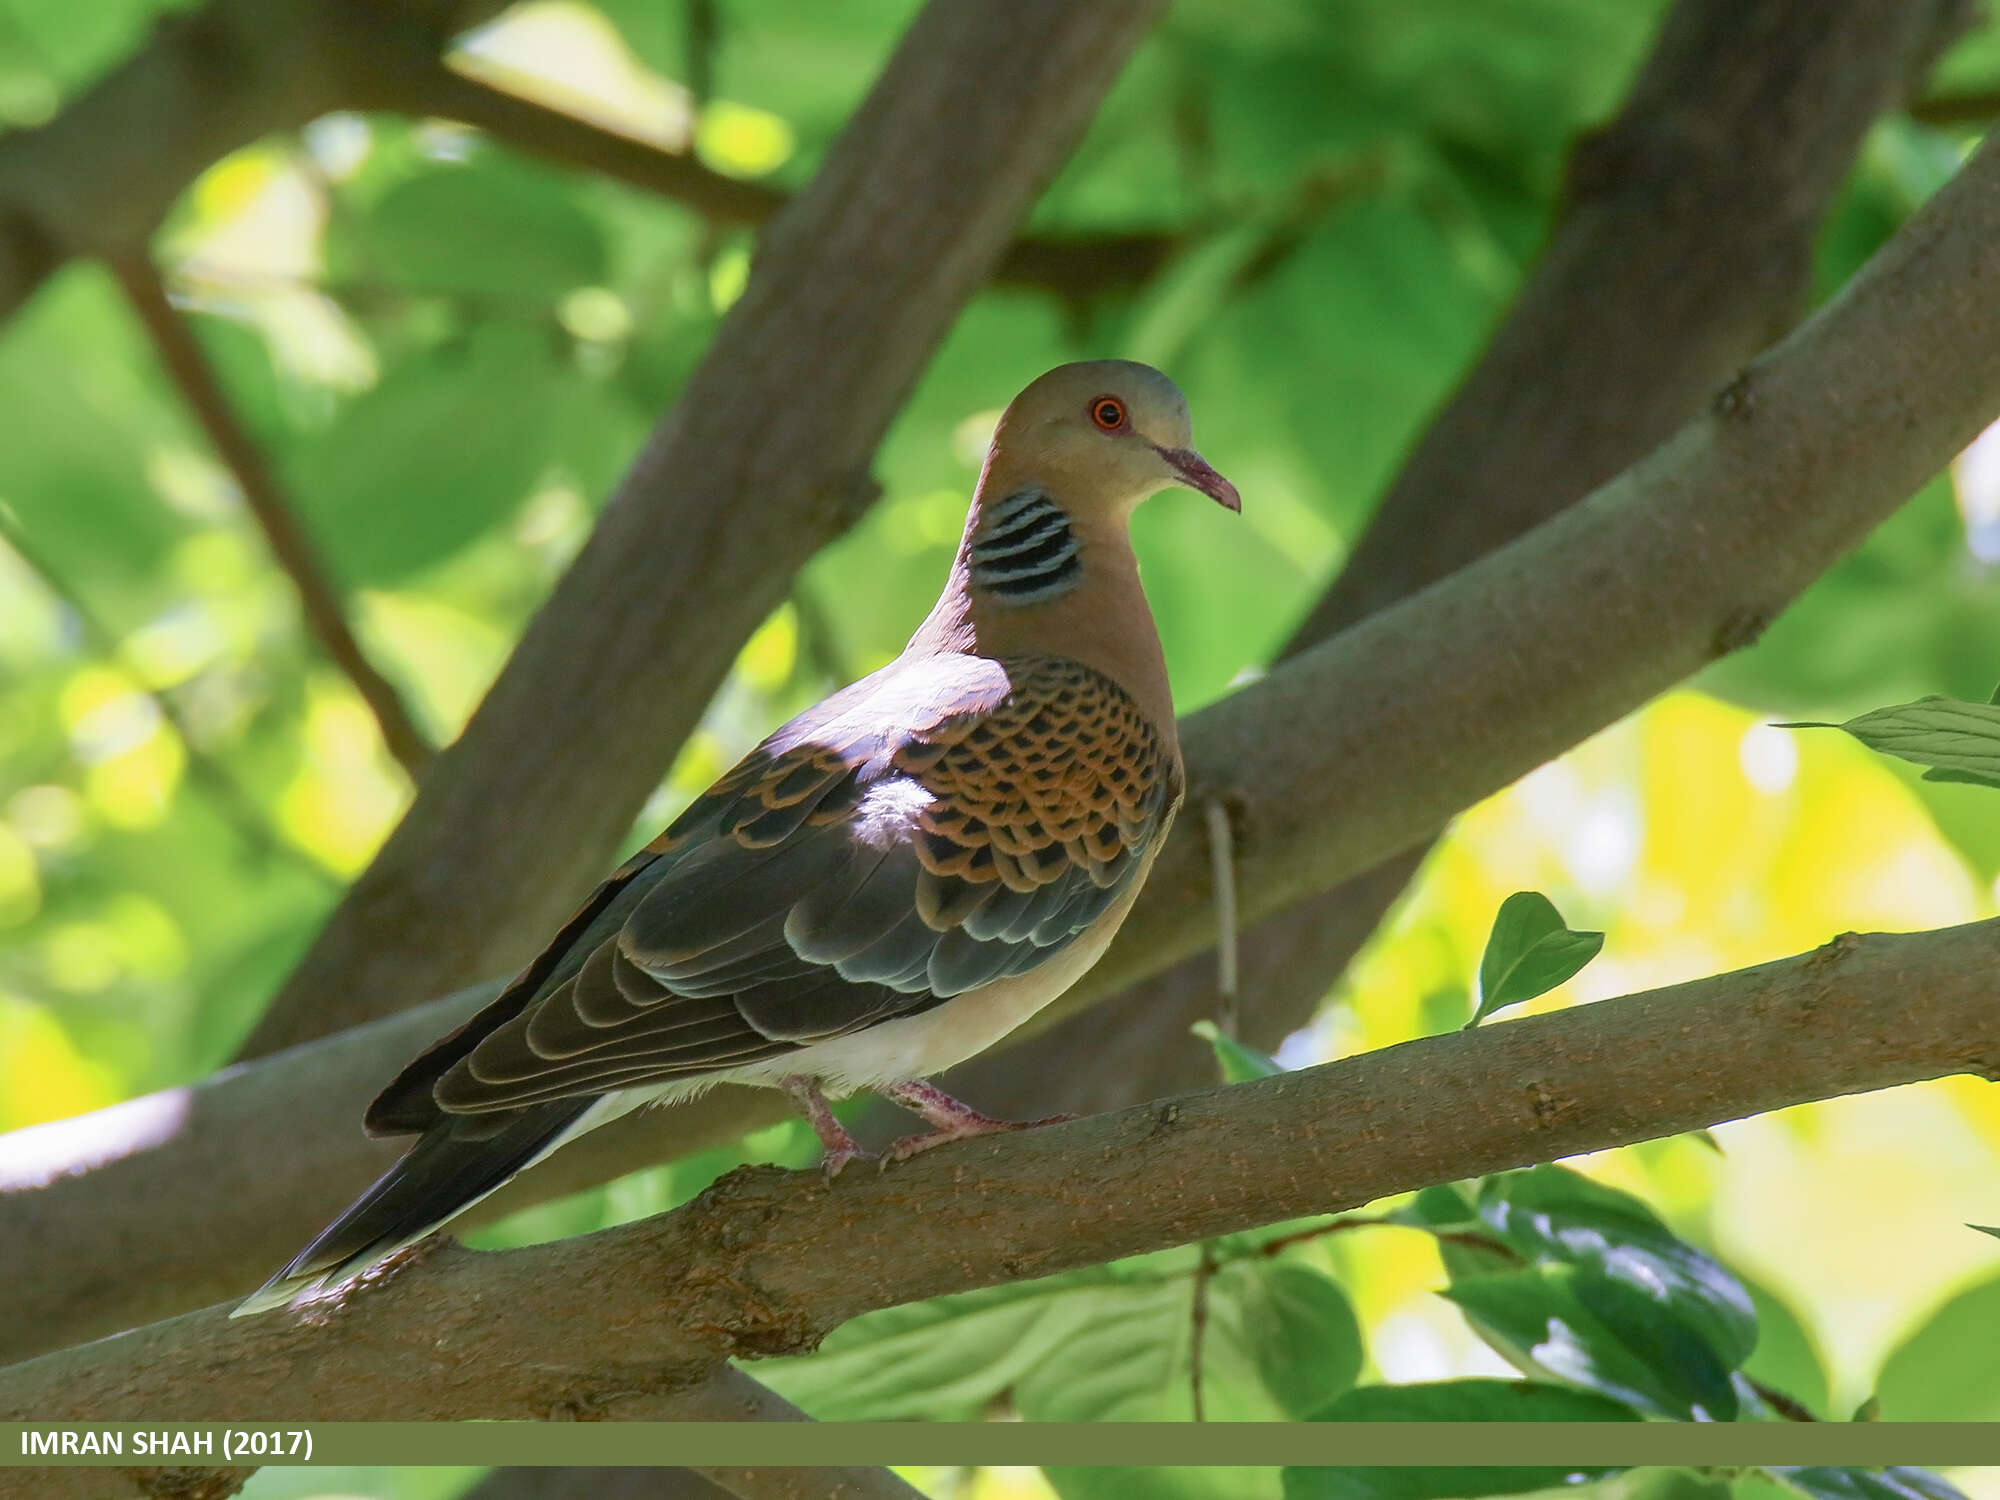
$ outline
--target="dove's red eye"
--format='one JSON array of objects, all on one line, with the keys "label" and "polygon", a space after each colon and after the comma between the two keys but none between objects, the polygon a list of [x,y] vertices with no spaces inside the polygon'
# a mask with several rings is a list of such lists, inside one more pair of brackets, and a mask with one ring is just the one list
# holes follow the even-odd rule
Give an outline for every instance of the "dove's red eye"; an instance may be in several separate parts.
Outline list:
[{"label": "dove's red eye", "polygon": [[1102,431],[1114,432],[1124,427],[1127,420],[1127,413],[1124,403],[1115,397],[1102,396],[1091,403],[1091,418]]}]

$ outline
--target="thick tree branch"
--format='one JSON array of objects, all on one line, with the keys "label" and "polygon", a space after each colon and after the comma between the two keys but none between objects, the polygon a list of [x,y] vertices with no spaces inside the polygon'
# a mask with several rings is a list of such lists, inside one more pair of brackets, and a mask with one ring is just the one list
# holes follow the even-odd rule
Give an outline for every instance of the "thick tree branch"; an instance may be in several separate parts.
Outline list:
[{"label": "thick tree branch", "polygon": [[[1831,305],[1743,372],[1700,418],[1647,460],[1509,546],[1305,653],[1184,725],[1193,800],[1221,794],[1237,808],[1238,899],[1252,921],[1423,840],[1455,814],[1754,635],[1763,622],[1958,451],[2000,407],[2000,259],[2000,145],[1982,148]],[[187,1286],[143,1274],[158,1240],[201,1246],[205,1296],[245,1291],[360,1184],[374,1165],[352,1123],[372,1086],[474,1003],[462,996],[219,1079],[190,1096],[209,1110],[107,1167],[0,1197],[0,1239],[18,1249],[20,1300],[0,1321],[19,1349],[106,1328],[138,1307],[189,1306]],[[1213,938],[1206,850],[1192,825],[1176,833],[1118,942],[1060,1008],[1088,1005],[1194,951]],[[586,1137],[516,1184],[513,1199],[606,1177],[768,1120],[784,1106],[771,1091],[717,1091],[687,1110],[647,1113]],[[107,1113],[42,1127],[38,1139],[49,1159],[88,1158]],[[282,1138],[288,1171],[271,1173],[268,1142]],[[18,1136],[0,1148],[0,1162],[20,1159]]]},{"label": "thick tree branch", "polygon": [[[1566,206],[1526,286],[1477,363],[1412,451],[1342,572],[1285,647],[1290,657],[1518,536],[1636,461],[1695,414],[1717,386],[1794,321],[1804,307],[1813,239],[1871,121],[1919,85],[1931,59],[1968,19],[1961,0],[1885,7],[1868,0],[1679,0],[1617,117],[1572,152]],[[1187,1028],[1214,1008],[1213,964],[1196,957],[1025,1046],[970,1061],[946,1085],[1002,1113],[1029,1116],[1115,1107],[1187,1088],[1212,1076],[1213,1058]],[[1428,852],[1419,847],[1276,915],[1242,935],[1242,1014],[1248,1040],[1269,1048],[1307,1020]],[[1057,1058],[1097,1057],[1092,1070],[1063,1070]]]},{"label": "thick tree branch", "polygon": [[881,1174],[851,1174],[830,1184],[813,1171],[742,1168],[678,1211],[579,1239],[495,1254],[443,1244],[386,1269],[338,1306],[232,1322],[220,1306],[0,1371],[0,1420],[535,1418],[577,1409],[617,1418],[635,1402],[713,1378],[725,1358],[805,1352],[839,1322],[877,1308],[1042,1275],[1306,1215],[1344,1211],[1394,1192],[1691,1130],[1816,1099],[1964,1072],[2000,1078],[2000,1029],[1989,978],[2000,958],[2000,920],[1925,934],[1841,938],[1808,955],[1645,994],[1428,1038],[1279,1078],[1199,1092],[1110,1115],[941,1149]]},{"label": "thick tree branch", "polygon": [[327,573],[258,446],[239,422],[191,327],[172,304],[165,285],[148,254],[115,255],[109,262],[164,368],[218,456],[231,473],[276,562],[294,584],[309,629],[370,710],[386,747],[414,781],[419,777],[435,750],[413,721],[398,691],[373,665],[350,630],[341,594]]},{"label": "thick tree branch", "polygon": [[1073,141],[1163,0],[1112,0],[1088,6],[1033,0],[997,9],[969,0],[932,0],[811,183],[767,229],[746,292],[730,311],[701,365],[458,741],[427,776],[411,809],[343,902],[252,1036],[248,1052],[259,1054],[409,1005],[523,962],[599,877],[663,770],[663,754],[689,733],[749,632],[780,599],[796,569],[852,520],[871,491],[863,478],[877,441],[960,306],[990,271],[1023,213]]}]

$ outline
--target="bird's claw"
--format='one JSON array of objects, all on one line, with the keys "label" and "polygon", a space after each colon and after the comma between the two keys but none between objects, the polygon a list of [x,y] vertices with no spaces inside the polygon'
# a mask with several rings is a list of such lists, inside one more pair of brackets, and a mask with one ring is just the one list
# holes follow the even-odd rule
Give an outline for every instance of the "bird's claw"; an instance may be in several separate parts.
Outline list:
[{"label": "bird's claw", "polygon": [[845,1146],[830,1148],[823,1153],[821,1164],[827,1182],[832,1182],[851,1161],[881,1160],[876,1153],[870,1152],[850,1141]]}]

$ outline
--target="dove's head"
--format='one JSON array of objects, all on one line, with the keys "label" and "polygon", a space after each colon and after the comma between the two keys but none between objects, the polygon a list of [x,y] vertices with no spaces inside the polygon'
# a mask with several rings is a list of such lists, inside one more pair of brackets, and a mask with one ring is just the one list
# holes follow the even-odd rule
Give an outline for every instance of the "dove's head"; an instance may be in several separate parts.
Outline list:
[{"label": "dove's head", "polygon": [[1062,365],[1037,378],[1018,395],[1000,419],[989,458],[989,476],[1009,486],[1025,483],[1043,486],[1075,512],[1098,507],[1123,515],[1161,488],[1182,487],[1202,492],[1231,511],[1240,511],[1239,492],[1193,449],[1187,399],[1169,378],[1149,365],[1123,360],[1099,360]]}]

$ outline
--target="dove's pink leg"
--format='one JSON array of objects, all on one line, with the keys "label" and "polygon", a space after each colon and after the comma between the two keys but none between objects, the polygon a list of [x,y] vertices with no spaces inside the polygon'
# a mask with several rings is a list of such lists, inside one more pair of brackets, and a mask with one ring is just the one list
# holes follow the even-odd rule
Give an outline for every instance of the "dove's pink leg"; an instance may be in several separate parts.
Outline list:
[{"label": "dove's pink leg", "polygon": [[822,1144],[824,1151],[821,1165],[829,1180],[837,1176],[848,1162],[858,1159],[873,1159],[873,1154],[861,1147],[835,1117],[816,1079],[793,1074],[782,1081],[783,1086],[799,1106]]},{"label": "dove's pink leg", "polygon": [[935,1128],[931,1133],[903,1138],[892,1144],[884,1159],[902,1160],[933,1147],[954,1140],[994,1133],[1014,1131],[1071,1120],[1073,1116],[1061,1114],[1030,1121],[1001,1120],[986,1115],[921,1079],[880,1086],[878,1091],[902,1107],[918,1114]]}]

